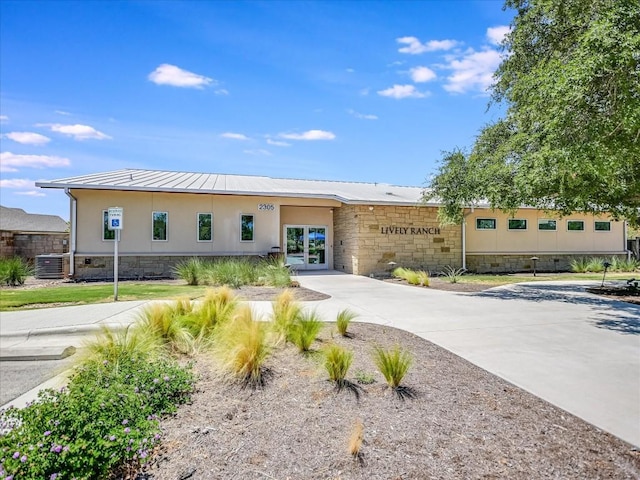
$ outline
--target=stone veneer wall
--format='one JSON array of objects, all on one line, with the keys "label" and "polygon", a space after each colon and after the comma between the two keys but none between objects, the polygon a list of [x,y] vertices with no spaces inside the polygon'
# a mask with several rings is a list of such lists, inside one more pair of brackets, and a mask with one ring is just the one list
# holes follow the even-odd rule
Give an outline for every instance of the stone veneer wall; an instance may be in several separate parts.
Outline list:
[{"label": "stone veneer wall", "polygon": [[37,234],[23,234],[4,231],[0,233],[0,256],[5,257],[18,256],[32,263],[37,255],[46,254],[62,254],[68,252],[69,237],[69,233]]},{"label": "stone veneer wall", "polygon": [[[477,273],[505,273],[531,271],[533,270],[533,262],[530,257],[537,257],[536,264],[536,270],[542,272],[555,272],[570,271],[571,260],[587,257],[596,257],[611,258],[612,255],[576,254],[544,254],[532,253],[530,254],[467,254],[467,269],[472,272]],[[625,255],[621,254],[619,255],[613,255],[625,260]]]},{"label": "stone veneer wall", "polygon": [[334,270],[361,275],[386,275],[395,267],[388,262],[395,262],[396,266],[425,270],[435,273],[441,271],[445,266],[460,267],[462,263],[461,254],[461,226],[440,227],[437,218],[437,208],[422,206],[386,206],[374,205],[372,210],[368,205],[346,205],[334,210]]}]

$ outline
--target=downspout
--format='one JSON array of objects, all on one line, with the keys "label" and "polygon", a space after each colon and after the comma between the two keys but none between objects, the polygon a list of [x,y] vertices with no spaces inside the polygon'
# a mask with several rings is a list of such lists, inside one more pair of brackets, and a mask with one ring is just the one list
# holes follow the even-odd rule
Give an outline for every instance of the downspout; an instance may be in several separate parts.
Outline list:
[{"label": "downspout", "polygon": [[71,229],[70,234],[70,265],[69,276],[74,278],[75,270],[75,258],[77,235],[77,199],[71,193],[69,188],[65,188],[65,194],[70,198],[71,202],[71,218],[70,225]]},{"label": "downspout", "polygon": [[635,256],[634,252],[628,249],[628,243],[627,239],[628,231],[628,222],[625,220],[623,223],[623,250],[626,252],[627,256],[627,261],[631,260],[632,255]]},{"label": "downspout", "polygon": [[466,269],[466,218],[474,212],[474,208],[472,207],[471,207],[469,212],[465,214],[463,214],[462,229],[462,267],[465,271]]}]

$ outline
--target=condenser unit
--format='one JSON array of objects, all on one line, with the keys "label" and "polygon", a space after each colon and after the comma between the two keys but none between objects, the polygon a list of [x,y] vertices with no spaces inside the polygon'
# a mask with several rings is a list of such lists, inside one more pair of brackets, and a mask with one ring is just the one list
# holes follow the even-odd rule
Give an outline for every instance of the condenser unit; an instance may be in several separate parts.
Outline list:
[{"label": "condenser unit", "polygon": [[55,254],[47,254],[45,255],[40,255],[36,256],[36,265],[35,276],[39,279],[60,279],[64,278],[63,263],[63,255]]}]

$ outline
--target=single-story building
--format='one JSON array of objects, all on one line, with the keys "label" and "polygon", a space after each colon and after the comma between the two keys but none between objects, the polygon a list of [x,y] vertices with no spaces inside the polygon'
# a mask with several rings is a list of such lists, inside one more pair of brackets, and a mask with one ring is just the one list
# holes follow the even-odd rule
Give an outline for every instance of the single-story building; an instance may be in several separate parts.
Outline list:
[{"label": "single-story building", "polygon": [[68,252],[69,228],[66,221],[59,216],[27,213],[23,209],[0,206],[0,258],[18,256],[28,261],[32,262],[37,255],[46,254],[62,254]]},{"label": "single-story building", "polygon": [[441,226],[437,219],[438,203],[422,202],[423,188],[383,184],[273,178],[269,177],[125,169],[116,171],[38,182],[38,187],[64,189],[71,203],[71,227],[70,274],[77,278],[113,278],[114,233],[107,225],[108,209],[113,206],[123,208],[123,223],[118,246],[120,276],[133,278],[168,277],[177,262],[191,257],[254,256],[282,252],[289,264],[300,270],[331,269],[361,275],[387,274],[394,265],[439,272],[448,266],[480,272],[524,271],[532,268],[532,257],[538,257],[537,268],[541,270],[567,270],[572,257],[626,255],[626,223],[603,216],[577,214],[561,218],[533,208],[522,208],[512,217],[482,205],[466,210],[464,225]]}]

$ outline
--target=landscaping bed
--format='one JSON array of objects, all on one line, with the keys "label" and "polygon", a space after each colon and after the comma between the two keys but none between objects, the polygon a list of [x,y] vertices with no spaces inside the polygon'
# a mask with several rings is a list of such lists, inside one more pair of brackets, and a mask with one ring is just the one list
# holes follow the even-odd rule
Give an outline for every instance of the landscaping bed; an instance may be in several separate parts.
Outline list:
[{"label": "landscaping bed", "polygon": [[[196,479],[215,478],[238,479],[384,479],[531,478],[638,478],[640,474],[640,452],[624,442],[415,335],[389,327],[354,322],[348,327],[353,338],[340,337],[332,324],[327,324],[312,348],[318,349],[332,341],[354,352],[354,360],[347,378],[355,382],[372,378],[376,382],[363,385],[359,401],[347,387],[338,393],[327,379],[319,354],[302,355],[291,345],[277,347],[265,363],[269,370],[265,387],[254,390],[223,380],[209,354],[198,354],[195,370],[200,377],[190,404],[181,406],[176,415],[161,421],[162,442],[137,477],[151,479]],[[414,362],[402,384],[413,389],[417,396],[402,400],[389,388],[370,357],[374,345],[389,346],[399,345],[413,354]],[[363,426],[360,456],[352,457],[347,446],[359,420]]]}]

